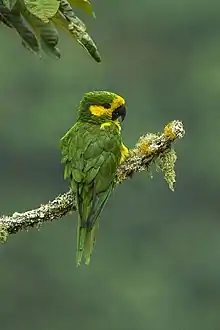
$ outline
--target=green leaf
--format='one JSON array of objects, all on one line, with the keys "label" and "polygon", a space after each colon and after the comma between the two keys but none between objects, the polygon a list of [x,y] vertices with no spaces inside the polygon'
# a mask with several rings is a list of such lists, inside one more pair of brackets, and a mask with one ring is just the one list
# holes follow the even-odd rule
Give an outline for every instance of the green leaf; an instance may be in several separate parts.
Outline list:
[{"label": "green leaf", "polygon": [[3,4],[6,5],[4,6],[10,10],[12,10],[12,9],[15,5],[17,1],[18,0],[3,0]]},{"label": "green leaf", "polygon": [[[88,52],[97,62],[101,62],[101,57],[99,53],[96,45],[88,33],[83,33],[80,35],[78,35],[78,39],[77,40],[79,44],[85,48]],[[77,34],[79,33],[76,30]]]},{"label": "green leaf", "polygon": [[70,4],[67,0],[62,0],[60,1],[59,10],[67,20],[69,23],[73,21],[77,25],[85,31],[86,30],[86,26],[85,25],[75,14]]},{"label": "green leaf", "polygon": [[24,2],[28,11],[32,14],[34,15],[41,20],[46,23],[48,23],[50,18],[52,18],[56,13],[58,11],[59,5],[60,4],[58,0],[24,0]]},{"label": "green leaf", "polygon": [[22,39],[22,46],[26,49],[32,53],[36,54],[40,57],[41,57],[39,53],[39,52],[34,51],[33,48],[30,47],[26,41]]},{"label": "green leaf", "polygon": [[23,17],[13,17],[13,18],[11,21],[12,24],[15,28],[24,41],[34,53],[39,53],[39,44],[36,37],[32,32],[26,25],[22,18]]},{"label": "green leaf", "polygon": [[58,42],[59,39],[57,31],[53,24],[50,21],[49,23],[41,26],[40,31],[40,43],[42,48],[45,52],[48,55],[54,58],[59,59],[61,56],[59,49],[56,46]]},{"label": "green leaf", "polygon": [[29,47],[33,52],[38,53],[39,51],[39,45],[35,35],[34,34],[29,28],[25,22],[20,12],[17,8],[10,11],[3,4],[1,0],[0,1],[0,12],[2,17],[4,17],[7,23],[15,28],[18,33],[24,41],[25,45]]},{"label": "green leaf", "polygon": [[27,11],[25,7],[21,7],[22,13],[32,28],[36,35],[40,43],[41,47],[47,55],[48,55],[54,58],[59,59],[61,55],[59,50],[56,46],[59,40],[59,36],[57,31],[54,25],[50,20],[49,23],[45,23]]},{"label": "green leaf", "polygon": [[75,15],[71,7],[67,1],[65,0],[61,0],[61,1],[58,13],[51,19],[55,22],[55,24],[59,26],[72,35],[78,43],[86,49],[89,53],[97,62],[101,62],[101,58],[96,45],[88,33],[87,33],[85,24]]},{"label": "green leaf", "polygon": [[10,23],[2,13],[0,13],[0,22],[4,23],[7,27],[12,28],[13,28],[12,24]]},{"label": "green leaf", "polygon": [[95,13],[94,13],[92,5],[90,1],[86,0],[70,0],[69,3],[74,6],[78,7],[82,9],[90,15],[93,15],[91,16],[95,17]]},{"label": "green leaf", "polygon": [[[100,62],[101,58],[96,45],[86,30],[86,26],[75,14],[69,2],[66,0],[0,0],[0,23],[3,23],[9,27],[15,28],[21,37],[23,46],[28,49],[39,55],[40,48],[51,57],[56,58],[60,58],[61,55],[57,45],[59,37],[57,32],[56,27],[60,27],[66,31],[70,35],[82,46],[83,46],[96,61]],[[84,9],[89,13],[93,13],[91,3],[87,0],[71,0],[73,4]],[[4,2],[8,6],[14,6],[10,11],[3,3]]]}]

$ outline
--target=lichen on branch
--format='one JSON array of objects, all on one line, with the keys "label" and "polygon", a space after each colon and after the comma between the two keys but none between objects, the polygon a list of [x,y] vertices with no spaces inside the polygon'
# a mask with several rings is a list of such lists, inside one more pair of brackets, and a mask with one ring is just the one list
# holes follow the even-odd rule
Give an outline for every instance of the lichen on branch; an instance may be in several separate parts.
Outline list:
[{"label": "lichen on branch", "polygon": [[[176,154],[173,148],[173,144],[177,139],[181,139],[185,133],[183,125],[181,121],[175,120],[166,125],[162,134],[156,134],[148,133],[140,138],[135,147],[129,151],[129,155],[119,167],[116,176],[116,183],[121,183],[125,180],[132,177],[135,173],[143,171],[149,171],[154,164],[158,170],[162,171],[165,179],[172,190],[173,190],[175,181],[175,172],[174,168],[176,159]],[[4,215],[0,217],[0,242],[5,243],[9,235],[34,227],[38,228],[45,222],[59,219],[77,210],[76,205],[75,197],[70,191],[56,197],[53,201],[50,201],[46,204],[42,204],[39,208],[21,213],[16,212],[9,216]]]}]

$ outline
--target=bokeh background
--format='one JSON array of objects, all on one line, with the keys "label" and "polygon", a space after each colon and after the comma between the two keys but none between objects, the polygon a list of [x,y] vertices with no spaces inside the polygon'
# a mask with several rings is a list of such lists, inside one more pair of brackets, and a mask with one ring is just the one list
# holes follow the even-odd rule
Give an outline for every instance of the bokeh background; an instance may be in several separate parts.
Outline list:
[{"label": "bokeh background", "polygon": [[166,123],[174,119],[183,120],[186,130],[186,137],[175,145],[178,154],[176,191],[171,193],[160,173],[155,173],[152,181],[146,173],[136,175],[116,190],[102,215],[97,242],[90,267],[83,266],[77,269],[75,265],[76,225],[76,214],[45,225],[39,231],[35,230],[11,236],[7,244],[0,246],[0,328],[6,330],[59,330],[63,329],[98,330],[220,330],[220,322],[220,161],[220,3],[215,0],[177,0],[168,2],[156,0],[124,1],[94,1],[97,19],[93,20],[80,11],[76,11],[85,20],[91,34],[98,44],[103,60],[101,64],[95,63],[81,47],[61,33],[62,58],[58,61],[45,57],[40,61],[21,46],[20,40],[14,32],[2,26],[0,30],[0,77],[0,212],[5,214],[34,208],[68,189],[60,162],[59,139],[74,123],[76,116],[75,108],[84,92],[96,89],[108,89],[123,95],[127,99],[128,111],[123,131],[124,140],[130,148],[142,133],[161,131]]}]

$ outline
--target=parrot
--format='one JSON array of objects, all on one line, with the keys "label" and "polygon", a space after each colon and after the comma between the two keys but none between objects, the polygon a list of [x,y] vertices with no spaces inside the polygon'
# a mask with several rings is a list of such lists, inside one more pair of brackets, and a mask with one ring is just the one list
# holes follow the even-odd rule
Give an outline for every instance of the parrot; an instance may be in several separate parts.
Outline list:
[{"label": "parrot", "polygon": [[85,93],[79,104],[77,119],[75,125],[60,139],[61,159],[61,163],[64,164],[64,179],[69,181],[70,189],[75,196],[76,200],[78,215],[77,240],[76,245],[76,263],[78,267],[83,262],[89,266],[91,256],[95,242],[95,238],[99,223],[99,217],[105,205],[115,186],[115,180],[117,168],[125,159],[129,153],[128,148],[122,143],[121,128],[121,123],[124,119],[126,115],[126,108],[124,98],[112,92],[104,91],[95,91]]}]

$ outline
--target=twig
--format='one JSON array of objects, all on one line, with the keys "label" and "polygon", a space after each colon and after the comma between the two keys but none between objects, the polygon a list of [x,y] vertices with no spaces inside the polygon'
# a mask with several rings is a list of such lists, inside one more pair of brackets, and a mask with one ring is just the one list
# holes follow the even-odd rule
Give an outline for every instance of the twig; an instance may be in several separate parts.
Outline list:
[{"label": "twig", "polygon": [[[169,152],[174,141],[183,137],[185,133],[182,122],[176,120],[166,125],[162,134],[153,134],[149,133],[141,137],[133,150],[129,151],[129,155],[123,163],[118,168],[116,176],[116,182],[120,183],[129,178],[135,173],[148,170],[150,166],[163,156],[167,152]],[[13,234],[23,230],[27,230],[32,227],[39,227],[45,222],[59,219],[77,210],[75,198],[73,194],[70,191],[58,196],[52,201],[40,206],[39,208],[21,213],[16,212],[10,216],[0,216],[0,242],[5,242],[9,234]],[[172,178],[171,187],[175,180],[175,171]],[[174,166],[174,162],[170,166]]]}]

